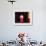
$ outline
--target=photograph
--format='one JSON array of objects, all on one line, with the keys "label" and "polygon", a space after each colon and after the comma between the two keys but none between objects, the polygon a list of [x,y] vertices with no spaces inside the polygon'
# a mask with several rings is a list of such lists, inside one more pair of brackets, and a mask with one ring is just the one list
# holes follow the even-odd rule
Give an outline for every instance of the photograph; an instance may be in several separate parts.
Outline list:
[{"label": "photograph", "polygon": [[28,11],[24,10],[25,11],[21,10],[23,11],[16,11],[15,14],[15,25],[32,25],[32,11]]}]

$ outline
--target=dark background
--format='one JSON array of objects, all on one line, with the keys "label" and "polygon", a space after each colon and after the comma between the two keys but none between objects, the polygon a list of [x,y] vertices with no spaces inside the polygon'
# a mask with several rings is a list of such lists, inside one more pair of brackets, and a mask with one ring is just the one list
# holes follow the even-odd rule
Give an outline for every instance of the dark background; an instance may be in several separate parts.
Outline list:
[{"label": "dark background", "polygon": [[20,15],[23,15],[24,17],[24,23],[28,23],[28,16],[29,12],[15,12],[15,23],[20,23]]}]

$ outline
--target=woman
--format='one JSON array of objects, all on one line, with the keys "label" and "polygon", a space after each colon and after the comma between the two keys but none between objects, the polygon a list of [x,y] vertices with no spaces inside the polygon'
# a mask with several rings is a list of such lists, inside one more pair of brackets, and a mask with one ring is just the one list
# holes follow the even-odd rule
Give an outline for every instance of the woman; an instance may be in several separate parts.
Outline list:
[{"label": "woman", "polygon": [[20,15],[20,23],[24,23],[24,16],[22,15]]}]

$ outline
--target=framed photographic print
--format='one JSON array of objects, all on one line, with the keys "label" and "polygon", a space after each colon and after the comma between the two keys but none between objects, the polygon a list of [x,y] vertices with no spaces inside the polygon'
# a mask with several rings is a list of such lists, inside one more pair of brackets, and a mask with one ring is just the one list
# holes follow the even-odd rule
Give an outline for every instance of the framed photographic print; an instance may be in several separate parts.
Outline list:
[{"label": "framed photographic print", "polygon": [[16,10],[15,13],[15,25],[32,25],[32,10]]}]

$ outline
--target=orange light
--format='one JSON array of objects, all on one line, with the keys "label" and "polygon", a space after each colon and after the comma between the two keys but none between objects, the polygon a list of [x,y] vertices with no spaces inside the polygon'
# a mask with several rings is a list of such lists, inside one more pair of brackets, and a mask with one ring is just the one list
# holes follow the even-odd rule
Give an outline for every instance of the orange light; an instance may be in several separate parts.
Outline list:
[{"label": "orange light", "polygon": [[18,33],[21,34],[26,34],[24,32],[20,32],[22,33]]}]

